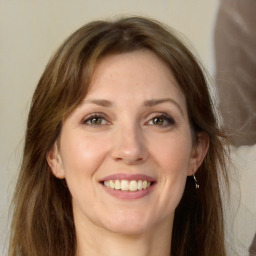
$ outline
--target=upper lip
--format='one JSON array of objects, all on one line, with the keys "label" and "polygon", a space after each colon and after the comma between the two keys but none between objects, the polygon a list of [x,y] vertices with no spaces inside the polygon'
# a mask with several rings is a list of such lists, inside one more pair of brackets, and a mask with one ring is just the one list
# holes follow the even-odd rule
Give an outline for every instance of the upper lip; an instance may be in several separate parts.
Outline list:
[{"label": "upper lip", "polygon": [[100,182],[103,182],[109,180],[129,180],[127,181],[136,180],[145,180],[151,182],[155,182],[156,180],[156,179],[150,176],[142,174],[129,174],[121,173],[117,173],[115,174],[109,175],[101,179],[100,178]]}]

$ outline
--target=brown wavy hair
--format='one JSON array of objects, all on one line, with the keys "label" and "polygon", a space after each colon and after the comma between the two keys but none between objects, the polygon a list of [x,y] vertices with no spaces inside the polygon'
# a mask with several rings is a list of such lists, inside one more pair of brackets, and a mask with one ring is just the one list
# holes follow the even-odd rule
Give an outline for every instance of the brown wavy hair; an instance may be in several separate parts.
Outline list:
[{"label": "brown wavy hair", "polygon": [[219,127],[210,95],[205,74],[197,59],[172,30],[159,22],[140,17],[129,17],[111,21],[94,21],[84,26],[71,35],[61,46],[49,62],[40,80],[34,93],[28,118],[22,165],[21,166],[13,201],[13,217],[9,249],[9,256],[74,256],[76,251],[76,234],[73,218],[71,197],[65,181],[54,177],[46,161],[46,156],[58,137],[62,128],[63,121],[80,103],[86,95],[95,66],[99,59],[107,55],[124,53],[142,49],[149,49],[164,61],[176,79],[186,98],[187,109],[192,129],[195,135],[204,131],[209,137],[210,144],[208,152],[203,163],[197,172],[197,178],[201,188],[196,191],[192,178],[188,177],[184,194],[181,201],[176,210],[171,245],[172,256],[226,256],[225,250],[222,203],[220,192],[220,186],[227,184],[225,134]]}]

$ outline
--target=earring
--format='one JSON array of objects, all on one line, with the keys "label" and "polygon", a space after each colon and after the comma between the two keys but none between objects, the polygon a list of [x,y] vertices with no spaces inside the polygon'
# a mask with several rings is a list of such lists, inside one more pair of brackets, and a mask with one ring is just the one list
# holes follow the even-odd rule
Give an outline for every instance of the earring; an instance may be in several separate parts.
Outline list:
[{"label": "earring", "polygon": [[193,176],[195,184],[195,188],[198,189],[199,189],[199,185],[196,178],[194,174],[193,175]]}]

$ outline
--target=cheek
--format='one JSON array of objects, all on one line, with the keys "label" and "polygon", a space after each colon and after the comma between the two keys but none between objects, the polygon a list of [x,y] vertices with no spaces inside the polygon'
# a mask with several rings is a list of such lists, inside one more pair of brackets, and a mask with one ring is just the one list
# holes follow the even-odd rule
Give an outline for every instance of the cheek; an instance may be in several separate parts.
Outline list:
[{"label": "cheek", "polygon": [[107,146],[106,142],[97,136],[93,137],[85,136],[81,134],[79,134],[72,136],[65,136],[65,140],[62,141],[61,149],[61,155],[63,166],[64,171],[66,176],[73,176],[74,174],[79,175],[92,175],[97,169],[101,164],[107,151]]},{"label": "cheek", "polygon": [[192,146],[191,137],[185,133],[185,135],[179,134],[174,134],[167,136],[158,137],[157,141],[153,139],[151,142],[151,154],[154,155],[155,159],[162,168],[166,172],[175,174],[175,172],[187,172],[189,168],[191,154]]},{"label": "cheek", "polygon": [[92,208],[94,203],[91,198],[95,198],[96,194],[95,186],[97,182],[95,173],[96,174],[98,169],[104,160],[107,151],[106,146],[106,142],[98,138],[94,138],[86,136],[79,134],[72,134],[72,136],[69,134],[63,134],[63,138],[66,138],[61,141],[61,152],[62,164],[65,177],[68,187],[73,199],[73,204],[78,205],[79,209],[84,204]]},{"label": "cheek", "polygon": [[178,136],[179,135],[173,136],[163,138],[159,138],[158,143],[152,144],[153,150],[155,152],[150,155],[154,155],[154,159],[160,169],[159,175],[161,187],[161,191],[159,193],[159,204],[164,205],[167,213],[174,211],[180,201],[183,194],[186,182],[187,176],[188,171],[190,167],[190,160],[191,150],[192,144],[189,136]]}]

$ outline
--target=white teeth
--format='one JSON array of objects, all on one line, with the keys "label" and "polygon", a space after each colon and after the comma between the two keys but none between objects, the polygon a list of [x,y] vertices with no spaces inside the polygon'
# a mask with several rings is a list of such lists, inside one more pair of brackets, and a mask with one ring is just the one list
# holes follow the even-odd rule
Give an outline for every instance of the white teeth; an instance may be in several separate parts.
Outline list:
[{"label": "white teeth", "polygon": [[143,184],[142,180],[139,180],[137,184],[138,188],[138,190],[142,190],[143,188]]},{"label": "white teeth", "polygon": [[121,190],[126,191],[130,190],[129,189],[129,182],[126,180],[121,180]]},{"label": "white teeth", "polygon": [[110,187],[109,181],[104,181],[104,185],[107,187]]},{"label": "white teeth", "polygon": [[110,188],[114,189],[115,188],[115,184],[111,179],[109,183],[110,183]]},{"label": "white teeth", "polygon": [[130,180],[129,190],[132,191],[137,191],[138,188],[137,181],[133,180],[131,182]]},{"label": "white teeth", "polygon": [[147,181],[143,181],[143,186],[142,184],[144,190],[145,189],[147,188]]},{"label": "white teeth", "polygon": [[116,190],[120,190],[121,188],[121,184],[119,180],[116,180],[115,183],[115,188]]},{"label": "white teeth", "polygon": [[135,191],[139,190],[146,189],[151,186],[151,182],[144,180],[137,180],[139,181],[133,180],[130,181],[126,180],[107,180],[109,181],[104,181],[104,186],[108,187],[108,188],[125,191]]}]

